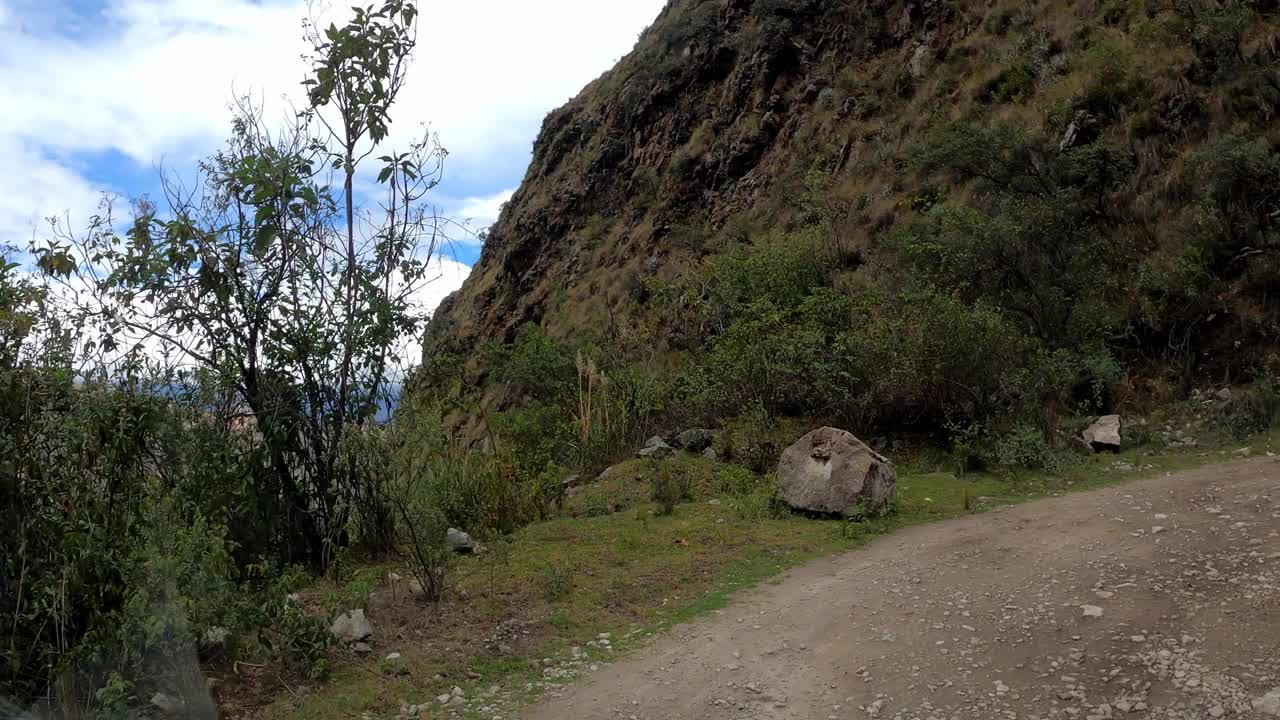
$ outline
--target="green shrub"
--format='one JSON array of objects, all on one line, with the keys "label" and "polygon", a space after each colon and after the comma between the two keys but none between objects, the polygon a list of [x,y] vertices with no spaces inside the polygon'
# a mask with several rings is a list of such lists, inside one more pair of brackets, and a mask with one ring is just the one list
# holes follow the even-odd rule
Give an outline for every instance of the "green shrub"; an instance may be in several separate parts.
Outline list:
[{"label": "green shrub", "polygon": [[996,463],[1003,468],[1020,468],[1054,470],[1060,465],[1062,458],[1046,438],[1042,429],[1036,426],[1023,424],[995,438],[993,452]]},{"label": "green shrub", "polygon": [[1192,46],[1203,68],[1203,73],[1210,78],[1229,72],[1244,62],[1242,43],[1246,32],[1257,19],[1257,15],[1250,2],[1240,1],[1219,3],[1208,0],[1185,0],[1174,4],[1174,9],[1180,21],[1179,30],[1185,40]]},{"label": "green shrub", "polygon": [[671,515],[679,503],[693,499],[691,479],[688,474],[681,472],[673,472],[669,465],[662,464],[652,476],[652,497],[658,506],[658,515]]},{"label": "green shrub", "polygon": [[157,499],[147,513],[143,531],[145,539],[133,553],[129,582],[130,591],[124,607],[121,637],[134,643],[140,661],[145,658],[177,655],[192,649],[194,641],[214,626],[229,626],[237,592],[235,580],[237,574],[226,544],[224,527],[210,523],[203,516],[188,517],[173,497]]},{"label": "green shrub", "polygon": [[735,496],[730,500],[730,504],[736,515],[743,520],[754,522],[779,519],[785,517],[789,511],[777,496],[777,477],[775,473],[771,473],[751,491]]},{"label": "green shrub", "polygon": [[1030,25],[1031,19],[1024,11],[1009,7],[996,7],[988,15],[984,24],[986,31],[994,35],[1004,35],[1013,30],[1024,29]]},{"label": "green shrub", "polygon": [[1094,45],[1086,52],[1083,66],[1089,77],[1084,92],[1075,104],[1077,109],[1086,111],[1095,117],[1110,120],[1117,119],[1132,101],[1148,94],[1143,79],[1133,72],[1137,58],[1137,52],[1130,42],[1115,40],[1107,40]]},{"label": "green shrub", "polygon": [[1240,439],[1280,426],[1280,388],[1271,379],[1263,379],[1250,388],[1233,393],[1232,397],[1216,409],[1216,424],[1225,429],[1233,438]]},{"label": "green shrub", "polygon": [[987,103],[996,103],[1019,102],[1034,94],[1036,88],[1037,78],[1032,67],[1026,63],[1019,63],[1004,69],[981,86],[978,93],[978,100]]},{"label": "green shrub", "polygon": [[514,342],[506,345],[491,343],[481,348],[481,355],[494,380],[508,384],[518,391],[544,402],[552,402],[566,398],[572,391],[575,374],[574,355],[568,349],[552,340],[537,325],[527,324],[520,329]]},{"label": "green shrub", "polygon": [[548,562],[542,567],[541,581],[544,600],[548,602],[555,602],[569,597],[574,588],[574,572],[570,564],[558,562]]},{"label": "green shrub", "polygon": [[334,639],[325,619],[310,614],[292,594],[282,592],[283,587],[277,585],[264,592],[248,617],[248,622],[256,631],[258,642],[277,660],[313,679],[323,679],[329,673],[328,650]]},{"label": "green shrub", "polygon": [[723,430],[717,439],[717,449],[720,455],[747,469],[757,473],[763,473],[773,470],[784,447],[778,439],[776,427],[764,407],[758,405],[749,409],[745,414],[732,418],[725,422]]},{"label": "green shrub", "polygon": [[430,478],[412,478],[404,477],[392,491],[391,503],[397,514],[397,546],[409,570],[422,589],[422,597],[429,602],[442,601],[454,552],[447,541],[449,525]]},{"label": "green shrub", "polygon": [[1226,134],[1211,141],[1192,155],[1189,161],[1190,181],[1200,196],[1202,204],[1210,214],[1220,240],[1214,244],[1214,270],[1225,271],[1237,254],[1247,247],[1265,247],[1272,244],[1268,236],[1277,226],[1276,214],[1280,209],[1280,154],[1265,140]]}]

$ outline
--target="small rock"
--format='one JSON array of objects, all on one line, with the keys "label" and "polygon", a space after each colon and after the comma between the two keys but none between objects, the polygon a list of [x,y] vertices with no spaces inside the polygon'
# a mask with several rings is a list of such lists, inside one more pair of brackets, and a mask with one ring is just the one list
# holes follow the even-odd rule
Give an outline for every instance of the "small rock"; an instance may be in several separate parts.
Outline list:
[{"label": "small rock", "polygon": [[182,701],[164,693],[155,693],[149,702],[160,711],[167,714],[175,714],[181,711],[183,707]]},{"label": "small rock", "polygon": [[689,429],[680,433],[673,438],[673,445],[677,448],[691,452],[699,452],[709,447],[715,439],[715,431],[704,429]]},{"label": "small rock", "polygon": [[1100,618],[1103,616],[1104,612],[1103,608],[1095,605],[1081,605],[1082,615],[1085,617]]},{"label": "small rock", "polygon": [[1280,687],[1271,690],[1269,693],[1251,702],[1255,711],[1277,717],[1280,717]]},{"label": "small rock", "polygon": [[638,456],[644,458],[660,458],[668,456],[674,452],[673,448],[669,445],[660,437],[654,436],[647,441],[641,450],[638,451]]},{"label": "small rock", "polygon": [[333,635],[342,642],[352,643],[367,639],[372,633],[371,626],[365,617],[363,609],[356,609],[338,616],[331,626],[330,630]]},{"label": "small rock", "polygon": [[358,654],[368,654],[372,652],[372,648],[369,644],[362,642],[358,642],[352,645],[352,650]]},{"label": "small rock", "polygon": [[230,632],[227,628],[219,626],[214,626],[207,629],[201,638],[202,645],[207,648],[212,648],[221,647],[225,645],[230,636]]}]

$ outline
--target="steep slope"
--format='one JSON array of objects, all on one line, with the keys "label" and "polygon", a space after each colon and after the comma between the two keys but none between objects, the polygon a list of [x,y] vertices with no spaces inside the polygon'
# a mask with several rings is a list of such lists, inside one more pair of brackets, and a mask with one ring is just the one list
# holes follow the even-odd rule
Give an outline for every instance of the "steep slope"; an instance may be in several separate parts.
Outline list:
[{"label": "steep slope", "polygon": [[[842,263],[844,288],[889,281],[901,271],[916,275],[945,264],[939,255],[911,263],[885,240],[942,206],[975,205],[994,217],[993,187],[1038,200],[1097,195],[1092,207],[1045,224],[1044,233],[1069,235],[1087,223],[1092,250],[1066,264],[1083,275],[1072,287],[1041,290],[1036,285],[1064,274],[1059,262],[1027,270],[1018,259],[976,269],[969,285],[1002,287],[994,302],[1028,323],[1028,333],[1053,340],[1046,323],[1070,324],[1068,308],[1093,302],[1090,312],[1115,314],[1096,332],[1133,359],[1238,375],[1276,350],[1280,196],[1280,127],[1272,121],[1280,105],[1280,29],[1274,0],[838,0],[673,0],[625,59],[545,120],[525,180],[492,228],[472,277],[440,309],[428,333],[428,349],[510,341],[527,322],[541,325],[554,339],[605,341],[636,335],[658,350],[669,347],[668,314],[650,303],[654,290],[697,271],[705,259],[768,234],[819,225]],[[996,135],[960,137],[940,163],[921,158],[919,150],[962,123],[967,128],[1015,129],[992,151]],[[1037,302],[1058,305],[1053,317],[1018,306],[1010,282]],[[1050,237],[1043,249],[1015,242],[1046,257],[1059,253]]]},{"label": "steep slope", "polygon": [[683,0],[671,3],[622,62],[545,120],[525,180],[490,231],[483,254],[469,282],[439,311],[436,330],[469,343],[479,339],[508,339],[523,322],[545,322],[559,334],[596,328],[635,298],[641,278],[676,271],[699,251],[700,239],[737,212],[760,208],[783,179],[819,160],[845,167],[863,142],[855,129],[876,112],[872,107],[911,63],[923,73],[927,61],[980,21],[937,3],[710,0]]}]

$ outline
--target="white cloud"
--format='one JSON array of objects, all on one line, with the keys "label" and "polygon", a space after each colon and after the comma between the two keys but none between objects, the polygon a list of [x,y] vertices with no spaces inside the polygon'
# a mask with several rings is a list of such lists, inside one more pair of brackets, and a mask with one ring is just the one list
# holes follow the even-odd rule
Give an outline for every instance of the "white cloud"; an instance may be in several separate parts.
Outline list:
[{"label": "white cloud", "polygon": [[[445,257],[435,257],[426,276],[427,282],[419,288],[413,299],[413,304],[416,311],[428,314],[434,313],[446,296],[460,288],[470,271],[470,267]],[[409,364],[417,364],[423,355],[420,334],[402,340],[399,354],[403,361]]]},{"label": "white cloud", "polygon": [[473,228],[486,228],[497,220],[503,205],[510,200],[514,193],[514,189],[508,189],[489,195],[468,197],[463,199],[455,210],[451,210],[448,214],[468,223]]},{"label": "white cloud", "polygon": [[44,220],[73,210],[87,220],[87,214],[95,209],[101,197],[100,190],[71,170],[43,155],[28,143],[16,138],[0,135],[0,158],[4,158],[5,171],[0,173],[0,244],[25,249],[29,241],[45,227]]},{"label": "white cloud", "polygon": [[[0,11],[0,64],[0,137],[20,138],[56,154],[116,149],[146,167],[165,159],[179,165],[214,149],[227,130],[231,94],[251,91],[272,102],[286,95],[297,100],[305,70],[300,24],[307,5],[300,0],[109,0],[98,27],[69,35],[50,32],[34,9]],[[632,0],[604,3],[594,0],[424,0],[417,59],[394,117],[401,119],[392,135],[406,139],[428,120],[452,153],[452,163],[476,168],[527,150],[542,115],[564,102],[631,48],[639,31],[655,16],[665,0]]]},{"label": "white cloud", "polygon": [[418,292],[415,298],[414,303],[417,308],[428,313],[434,312],[446,296],[460,288],[470,271],[469,267],[461,263],[442,257],[437,257],[433,261],[427,276],[429,280]]}]

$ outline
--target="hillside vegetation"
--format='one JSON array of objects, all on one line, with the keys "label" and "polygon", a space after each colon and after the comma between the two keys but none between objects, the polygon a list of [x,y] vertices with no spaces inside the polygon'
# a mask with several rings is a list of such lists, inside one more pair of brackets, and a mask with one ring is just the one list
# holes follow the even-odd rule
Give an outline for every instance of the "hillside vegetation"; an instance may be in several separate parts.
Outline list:
[{"label": "hillside vegetation", "polygon": [[[708,0],[672,3],[620,64],[546,119],[524,184],[507,205],[472,276],[432,321],[427,361],[486,346],[582,348],[636,406],[630,412],[670,428],[752,415],[826,417],[867,436],[912,429],[951,443],[998,445],[1001,437],[1040,438],[1052,446],[1062,418],[1115,409],[1140,411],[1184,396],[1198,384],[1250,382],[1276,373],[1280,199],[1278,16],[1275,2],[1184,0],[1041,2],[792,2]],[[515,368],[472,359],[460,393],[492,414],[550,398]],[[572,377],[562,359],[560,383]]]}]

